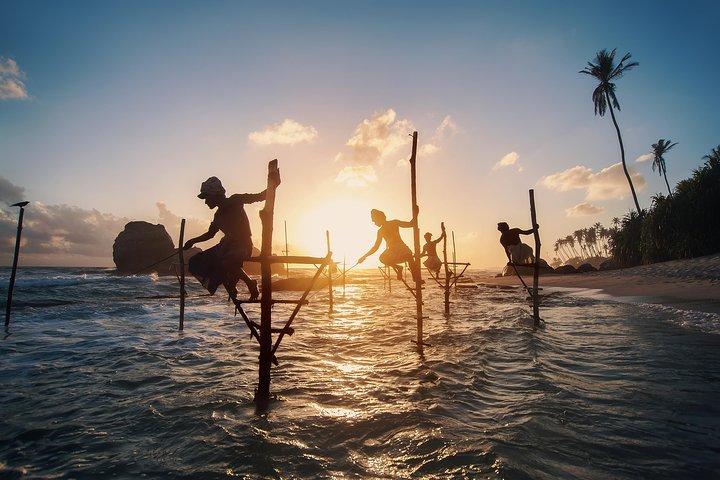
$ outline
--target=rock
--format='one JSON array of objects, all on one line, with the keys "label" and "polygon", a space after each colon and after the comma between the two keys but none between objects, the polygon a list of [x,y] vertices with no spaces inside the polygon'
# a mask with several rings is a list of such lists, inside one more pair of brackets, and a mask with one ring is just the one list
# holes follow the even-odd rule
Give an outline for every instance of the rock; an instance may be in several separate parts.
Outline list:
[{"label": "rock", "polygon": [[599,270],[602,271],[613,270],[618,269],[620,268],[616,261],[615,260],[611,258],[602,262],[599,266]]},{"label": "rock", "polygon": [[[174,274],[171,266],[173,262],[177,262],[177,257],[166,258],[175,253],[175,247],[173,241],[163,225],[155,225],[142,221],[132,221],[125,225],[124,230],[118,234],[113,245],[113,259],[118,273],[125,274],[145,273],[156,272],[161,275]],[[147,269],[145,268],[165,258],[166,260]]]},{"label": "rock", "polygon": [[578,273],[578,271],[574,266],[570,265],[563,265],[561,266],[556,268],[554,272],[561,274],[571,274]]},{"label": "rock", "polygon": [[597,268],[596,268],[592,265],[588,263],[583,263],[585,264],[581,264],[577,269],[577,272],[580,273],[592,272],[597,271]]},{"label": "rock", "polygon": [[[516,265],[514,269],[511,264],[507,264],[504,268],[500,276],[515,276],[516,274],[515,270],[522,276],[530,275],[534,275],[534,265],[530,264],[526,265]],[[539,274],[551,274],[555,272],[553,268],[543,259],[539,259]]]}]

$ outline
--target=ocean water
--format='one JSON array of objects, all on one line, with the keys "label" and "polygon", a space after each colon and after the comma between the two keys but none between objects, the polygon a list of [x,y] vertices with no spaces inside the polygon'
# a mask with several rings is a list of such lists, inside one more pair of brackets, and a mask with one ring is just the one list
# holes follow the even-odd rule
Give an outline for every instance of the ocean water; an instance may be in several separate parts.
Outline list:
[{"label": "ocean water", "polygon": [[[273,367],[271,389],[276,398],[265,413],[257,412],[253,400],[258,374],[256,341],[222,296],[206,297],[196,283],[190,282],[184,331],[178,331],[177,279],[153,276],[119,277],[104,269],[20,268],[14,293],[12,323],[0,342],[0,478],[165,478],[198,479],[233,478],[303,479],[307,478],[670,479],[720,478],[720,319],[716,316],[545,289],[541,311],[545,327],[533,329],[527,298],[520,289],[479,286],[480,272],[469,272],[470,284],[451,292],[451,315],[444,316],[443,291],[429,282],[424,292],[425,340],[428,344],[420,354],[412,341],[416,336],[414,298],[395,280],[389,289],[378,270],[352,271],[345,286],[335,286],[332,312],[327,290],[313,292],[294,323],[295,335],[285,337],[277,353],[279,367]],[[274,324],[279,325],[289,317],[290,305],[274,306]],[[0,297],[5,304],[9,270],[0,270]],[[247,306],[249,317],[259,320],[259,306]],[[276,298],[299,298],[299,292],[280,292]]]}]

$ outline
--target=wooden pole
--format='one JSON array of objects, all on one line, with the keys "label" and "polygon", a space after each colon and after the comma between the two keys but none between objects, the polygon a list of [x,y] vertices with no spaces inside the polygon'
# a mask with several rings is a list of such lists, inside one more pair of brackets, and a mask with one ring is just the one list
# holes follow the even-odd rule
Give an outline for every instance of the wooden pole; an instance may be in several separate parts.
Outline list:
[{"label": "wooden pole", "polygon": [[[328,283],[329,305],[329,309],[331,313],[333,310],[333,282],[332,269],[333,265],[332,260],[328,266]],[[329,230],[326,230],[327,249],[327,253],[328,257],[332,257],[330,242],[330,235]]]},{"label": "wooden pole", "polygon": [[539,271],[540,249],[541,244],[537,224],[535,203],[534,196],[534,189],[529,189],[529,195],[531,214],[531,222],[533,230],[535,243],[535,257],[533,279],[533,287],[532,291],[534,326],[540,326],[539,305],[539,298],[538,293],[539,285]]},{"label": "wooden pole", "polygon": [[280,182],[280,176],[277,159],[268,163],[268,173],[266,195],[264,207],[260,212],[262,227],[261,262],[261,284],[262,288],[261,303],[259,378],[258,386],[255,398],[256,402],[263,405],[270,400],[270,373],[272,361],[272,281],[271,264],[274,206],[276,189]]},{"label": "wooden pole", "polygon": [[422,284],[420,264],[420,256],[421,252],[418,219],[419,209],[417,201],[416,168],[416,161],[418,134],[416,130],[412,135],[412,152],[410,160],[411,172],[411,186],[413,226],[414,252],[413,267],[416,273],[415,288],[417,327],[417,342],[418,348],[421,352],[423,348],[423,323],[422,300]]},{"label": "wooden pole", "polygon": [[[452,234],[453,253],[453,275],[457,277],[457,264],[456,247],[454,231],[450,233]],[[455,286],[456,292],[457,290],[457,284],[456,282]]]},{"label": "wooden pole", "polygon": [[184,250],[183,248],[184,244],[184,234],[186,221],[183,217],[181,221],[179,241],[179,251],[180,273],[180,303],[179,326],[179,330],[182,331],[184,327],[184,322],[185,300],[186,295],[185,284],[185,273]]},{"label": "wooden pole", "polygon": [[29,202],[25,201],[11,205],[20,207],[17,230],[13,262],[11,274],[9,282],[7,303],[6,307],[5,326],[6,330],[9,327],[10,321],[12,300],[13,292],[16,276],[21,239],[22,226],[24,214],[24,208]]},{"label": "wooden pole", "polygon": [[[445,285],[444,289],[445,299],[445,314],[446,316],[450,314],[450,309],[449,307],[450,303],[449,299],[450,295],[450,270],[447,261],[448,261],[447,254],[447,237],[448,236],[444,235],[443,240],[443,256],[445,275]],[[441,224],[441,229],[442,233],[445,233],[445,227],[443,221]]]},{"label": "wooden pole", "polygon": [[[288,242],[287,235],[287,221],[284,221],[285,244],[285,253],[284,251],[285,256],[289,256]],[[286,271],[286,278],[289,278],[289,263],[285,263]]]}]

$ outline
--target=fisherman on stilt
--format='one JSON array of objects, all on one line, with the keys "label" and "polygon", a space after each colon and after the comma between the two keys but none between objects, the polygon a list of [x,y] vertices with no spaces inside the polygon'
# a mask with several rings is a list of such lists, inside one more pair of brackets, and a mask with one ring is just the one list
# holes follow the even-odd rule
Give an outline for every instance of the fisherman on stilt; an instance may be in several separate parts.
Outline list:
[{"label": "fisherman on stilt", "polygon": [[363,262],[366,258],[376,252],[384,239],[386,243],[386,250],[381,254],[379,258],[382,263],[394,269],[397,275],[398,280],[403,280],[402,273],[403,268],[400,264],[407,262],[409,264],[413,280],[422,282],[419,272],[415,266],[414,257],[412,252],[408,246],[404,243],[400,235],[399,228],[411,228],[416,226],[417,222],[417,212],[414,216],[412,221],[391,220],[387,220],[385,213],[374,208],[371,212],[371,220],[379,227],[375,243],[367,253],[358,259],[358,264]]},{"label": "fisherman on stilt", "polygon": [[447,237],[443,223],[441,235],[436,240],[432,240],[432,234],[429,232],[425,233],[424,238],[426,243],[424,245],[420,257],[427,256],[428,258],[423,263],[428,270],[435,279],[439,278],[440,271],[443,264],[437,253],[437,244]]},{"label": "fisherman on stilt", "polygon": [[257,282],[249,277],[243,268],[243,262],[251,257],[253,248],[249,221],[243,205],[266,200],[266,191],[254,194],[236,194],[226,197],[224,188],[220,180],[213,176],[202,183],[198,198],[203,199],[210,209],[218,208],[206,233],[188,240],[182,248],[186,250],[192,248],[195,244],[212,239],[220,230],[224,235],[218,244],[190,258],[188,265],[189,272],[198,279],[212,296],[220,285],[223,285],[232,299],[235,300],[238,294],[236,285],[240,279],[246,284],[252,301],[259,297]]}]

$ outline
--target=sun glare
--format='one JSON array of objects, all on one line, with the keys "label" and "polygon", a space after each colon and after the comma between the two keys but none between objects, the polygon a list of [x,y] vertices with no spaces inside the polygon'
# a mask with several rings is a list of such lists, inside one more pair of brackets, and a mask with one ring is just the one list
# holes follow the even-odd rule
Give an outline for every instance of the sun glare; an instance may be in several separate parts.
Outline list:
[{"label": "sun glare", "polygon": [[[340,198],[329,201],[308,212],[299,224],[303,226],[302,231],[289,233],[289,242],[305,250],[305,254],[316,255],[323,255],[327,249],[326,230],[330,235],[330,246],[333,253],[333,259],[338,262],[346,261],[348,266],[354,265],[358,258],[369,250],[375,241],[377,228],[370,220],[371,205],[359,199]],[[371,258],[362,264],[368,267],[374,266],[376,262]]]}]

